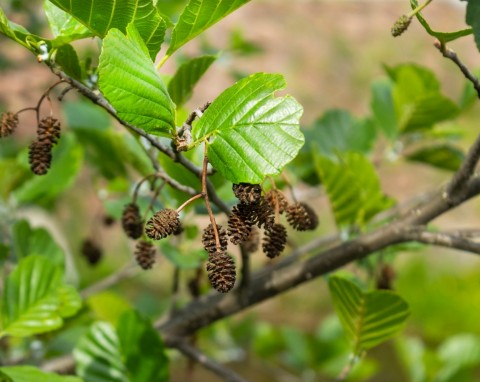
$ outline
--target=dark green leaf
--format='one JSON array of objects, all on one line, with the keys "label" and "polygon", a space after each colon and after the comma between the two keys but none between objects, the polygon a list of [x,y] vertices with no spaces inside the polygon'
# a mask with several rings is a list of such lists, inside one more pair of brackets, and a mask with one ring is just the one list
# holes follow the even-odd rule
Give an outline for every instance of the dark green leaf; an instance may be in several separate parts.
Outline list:
[{"label": "dark green leaf", "polygon": [[[69,188],[74,181],[81,167],[83,159],[83,150],[71,133],[64,133],[61,138],[58,146],[53,149],[53,158],[52,165],[49,171],[46,175],[40,176],[31,175],[31,179],[22,184],[13,194],[19,203],[47,203],[57,198],[60,193]],[[26,166],[27,159],[25,154],[23,158]]]},{"label": "dark green leaf", "polygon": [[168,84],[168,91],[174,103],[178,106],[182,105],[190,99],[193,88],[206,71],[218,56],[207,55],[193,59],[181,65]]},{"label": "dark green leaf", "polygon": [[[51,373],[44,372],[37,368],[32,366],[8,366],[6,367],[0,367],[0,381],[3,382],[71,382],[84,382],[80,378],[72,376],[59,375]],[[6,375],[12,379],[10,380],[2,380],[2,372]]]},{"label": "dark green leaf", "polygon": [[5,280],[2,301],[2,329],[0,335],[10,335],[19,337],[30,336],[34,334],[42,333],[57,329],[63,324],[63,318],[74,315],[79,309],[81,304],[80,297],[76,291],[62,282],[62,271],[44,256],[31,255],[21,260],[18,266]]},{"label": "dark green leaf", "polygon": [[374,121],[379,128],[385,135],[385,136],[391,140],[395,139],[398,133],[398,126],[395,113],[395,108],[392,96],[393,86],[392,82],[389,80],[377,80],[372,83],[371,90],[372,94],[371,107],[373,114]]},{"label": "dark green leaf", "polygon": [[356,120],[348,111],[340,110],[329,110],[319,119],[315,122],[313,126],[308,132],[307,141],[311,149],[327,157],[335,157],[336,153],[341,152],[354,151],[362,153],[366,153],[370,151],[374,142],[376,135],[375,129],[371,122],[367,120]]},{"label": "dark green leaf", "polygon": [[317,171],[326,189],[333,211],[337,225],[341,226],[357,224],[361,226],[368,222],[374,215],[383,210],[392,206],[392,200],[386,197],[381,190],[379,179],[374,166],[368,158],[358,153],[344,153],[336,163],[319,155],[315,155],[315,160]]},{"label": "dark green leaf", "polygon": [[47,257],[56,265],[63,267],[64,263],[64,252],[53,239],[48,231],[44,228],[31,228],[29,224],[26,220],[20,220],[15,223],[12,229],[12,235],[13,247],[18,260],[33,254]]},{"label": "dark green leaf", "polygon": [[478,49],[480,50],[480,2],[472,0],[468,1],[466,13],[466,23],[472,27],[475,40]]},{"label": "dark green leaf", "polygon": [[238,8],[250,0],[190,0],[180,16],[178,21],[172,32],[172,38],[166,54],[169,56],[187,42],[214,24],[219,21]]},{"label": "dark green leaf", "polygon": [[290,96],[275,98],[272,93],[285,87],[285,81],[282,75],[257,73],[240,81],[223,92],[212,104],[197,123],[192,130],[194,145],[211,138],[208,149],[208,157],[213,166],[227,179],[235,183],[245,182],[254,183],[260,183],[265,176],[278,174],[284,166],[294,158],[304,143],[304,138],[299,129],[299,120],[303,112],[302,107]]},{"label": "dark green leaf", "polygon": [[55,55],[55,61],[62,69],[66,74],[76,79],[81,79],[82,73],[77,54],[73,47],[69,44],[65,44],[58,48]]},{"label": "dark green leaf", "polygon": [[126,0],[122,1],[110,0],[49,0],[54,4],[64,11],[73,16],[96,35],[102,38],[106,36],[110,29],[118,29],[125,33],[128,25],[133,22],[141,37],[147,46],[150,58],[154,59],[159,50],[164,38],[166,26],[165,22],[159,14],[151,0]]},{"label": "dark green leaf", "polygon": [[160,135],[171,135],[174,130],[175,110],[167,90],[162,80],[154,68],[153,63],[146,52],[145,47],[132,27],[128,27],[127,37],[116,29],[112,29],[105,38],[100,58],[99,71],[100,76],[99,85],[102,92],[116,110],[119,117],[150,133]]},{"label": "dark green leaf", "polygon": [[148,319],[142,318],[136,311],[130,311],[124,313],[120,318],[117,330],[121,352],[129,375],[129,382],[150,382],[152,381],[165,382],[169,380],[168,358],[165,353],[165,347],[158,333]]},{"label": "dark green leaf", "polygon": [[439,168],[452,171],[457,171],[463,161],[465,156],[463,152],[460,148],[447,144],[439,144],[420,148],[414,152],[407,155],[408,160],[424,163]]},{"label": "dark green leaf", "polygon": [[329,277],[329,287],[334,306],[347,336],[353,343],[354,354],[359,355],[362,351],[367,350],[383,342],[397,334],[402,328],[409,314],[409,308],[407,303],[398,295],[392,291],[378,290],[368,292],[364,292],[355,284],[343,278],[336,276]]}]

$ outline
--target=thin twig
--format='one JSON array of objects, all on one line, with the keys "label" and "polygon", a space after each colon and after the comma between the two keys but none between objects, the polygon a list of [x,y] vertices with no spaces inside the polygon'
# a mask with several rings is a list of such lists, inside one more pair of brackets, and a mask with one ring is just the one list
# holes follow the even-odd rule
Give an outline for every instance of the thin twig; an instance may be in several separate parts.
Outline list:
[{"label": "thin twig", "polygon": [[208,357],[203,353],[195,347],[191,345],[184,340],[176,339],[169,339],[167,346],[175,348],[183,354],[189,358],[197,362],[205,368],[211,371],[228,382],[246,382],[246,380],[241,377],[235,372],[219,363]]}]

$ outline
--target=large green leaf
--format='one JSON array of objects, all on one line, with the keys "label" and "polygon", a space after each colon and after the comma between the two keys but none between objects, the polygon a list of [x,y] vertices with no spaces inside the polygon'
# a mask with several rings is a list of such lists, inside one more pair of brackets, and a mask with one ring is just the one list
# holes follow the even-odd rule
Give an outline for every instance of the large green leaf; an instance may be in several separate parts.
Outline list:
[{"label": "large green leaf", "polygon": [[[12,382],[82,382],[82,379],[72,376],[59,375],[51,373],[47,373],[42,371],[35,367],[31,366],[8,366],[6,367],[0,367],[0,377],[0,381],[4,382],[4,380],[2,379],[2,373],[10,377]],[[8,380],[5,382],[9,382]]]},{"label": "large green leaf", "polygon": [[365,292],[352,282],[337,276],[331,276],[329,279],[329,287],[334,306],[347,336],[353,344],[354,354],[358,355],[363,351],[371,348],[387,340],[399,332],[402,328],[409,314],[409,308],[407,303],[398,295],[395,292],[383,290],[377,290]]},{"label": "large green leaf", "polygon": [[182,105],[190,99],[193,88],[206,71],[218,56],[206,55],[188,61],[180,66],[168,84],[168,91],[174,103],[178,106]]},{"label": "large green leaf", "polygon": [[[83,148],[77,142],[72,133],[67,133],[62,135],[58,146],[53,149],[53,158],[52,165],[48,173],[43,176],[36,176],[32,174],[30,179],[25,182],[22,186],[15,190],[13,194],[19,203],[47,203],[57,198],[59,194],[69,188],[76,178],[82,165],[83,157]],[[20,159],[27,167],[27,156],[24,152]]]},{"label": "large green leaf", "polygon": [[148,382],[152,381],[165,382],[169,380],[168,358],[165,353],[165,347],[158,333],[154,328],[149,320],[142,318],[136,311],[130,311],[125,313],[121,316],[117,330],[122,355],[129,374],[129,380],[132,382]]},{"label": "large green leaf", "polygon": [[125,0],[121,1],[111,0],[49,0],[54,4],[61,9],[74,17],[99,37],[104,38],[111,29],[115,28],[125,32],[129,24],[133,23],[136,27],[142,39],[147,46],[150,57],[154,59],[159,50],[164,39],[166,24],[154,6],[152,0]]},{"label": "large green leaf", "polygon": [[162,341],[150,322],[140,317],[136,312],[128,311],[121,315],[116,331],[112,325],[102,322],[95,323],[80,341],[74,352],[77,368],[77,374],[89,382],[108,382],[112,381],[125,382],[146,382],[153,381],[164,382],[168,381],[168,360],[165,354],[165,349]]},{"label": "large green leaf", "polygon": [[127,370],[122,361],[122,356],[120,351],[118,335],[112,325],[102,322],[98,322],[93,324],[87,333],[82,337],[73,353],[76,363],[76,373],[89,382],[109,382],[113,381],[120,382],[130,382],[127,376]]},{"label": "large green leaf", "polygon": [[407,159],[412,161],[424,163],[435,167],[451,171],[455,171],[459,168],[465,157],[464,152],[459,148],[446,143],[445,143],[423,147],[407,155]]},{"label": "large green leaf", "polygon": [[328,111],[319,119],[314,123],[313,127],[305,132],[306,136],[306,142],[310,144],[310,149],[328,157],[335,157],[336,152],[342,152],[353,151],[363,153],[368,153],[371,149],[376,137],[376,130],[370,120],[356,120],[348,111],[335,109]]},{"label": "large green leaf", "polygon": [[153,63],[146,52],[145,47],[134,27],[130,25],[127,29],[127,37],[117,29],[112,29],[104,39],[99,67],[99,85],[102,92],[118,113],[119,117],[136,126],[143,129],[149,133],[160,135],[171,135],[174,130],[174,107],[164,83],[154,68]]},{"label": "large green leaf", "polygon": [[472,27],[475,40],[477,47],[480,51],[480,2],[472,0],[468,2],[466,13],[466,22]]},{"label": "large green leaf", "polygon": [[213,166],[226,178],[235,183],[243,182],[260,183],[265,176],[279,173],[283,167],[294,158],[304,143],[304,138],[299,129],[299,120],[303,111],[301,105],[293,98],[289,96],[278,98],[273,97],[274,92],[284,88],[286,84],[282,75],[274,74],[257,73],[242,80],[226,90],[212,103],[192,130],[194,145],[204,140],[211,139],[208,150],[208,157]]},{"label": "large green leaf", "polygon": [[339,161],[333,161],[319,155],[315,155],[315,163],[317,171],[326,189],[333,211],[337,225],[341,226],[357,224],[361,226],[367,222],[377,213],[392,206],[392,200],[386,197],[382,192],[378,176],[374,167],[370,160],[362,154],[356,153],[346,153],[339,157]]},{"label": "large green leaf", "polygon": [[81,305],[79,294],[69,286],[62,283],[62,270],[44,256],[32,255],[21,260],[18,266],[6,279],[4,283],[4,291],[2,299],[2,328],[0,335],[9,335],[21,337],[42,333],[57,329],[63,325],[63,318],[74,315],[79,309]]},{"label": "large green leaf", "polygon": [[71,41],[93,36],[93,33],[70,14],[59,8],[48,0],[44,0],[44,9],[53,35],[56,38],[62,37]]},{"label": "large green leaf", "polygon": [[250,0],[190,0],[180,16],[178,21],[173,30],[170,45],[167,51],[167,55],[170,55],[180,47],[205,30]]},{"label": "large green leaf", "polygon": [[34,254],[47,257],[56,265],[63,267],[64,265],[64,252],[60,246],[55,242],[48,231],[44,228],[32,228],[26,220],[20,220],[15,223],[12,230],[13,235],[12,239],[16,257],[21,259]]}]

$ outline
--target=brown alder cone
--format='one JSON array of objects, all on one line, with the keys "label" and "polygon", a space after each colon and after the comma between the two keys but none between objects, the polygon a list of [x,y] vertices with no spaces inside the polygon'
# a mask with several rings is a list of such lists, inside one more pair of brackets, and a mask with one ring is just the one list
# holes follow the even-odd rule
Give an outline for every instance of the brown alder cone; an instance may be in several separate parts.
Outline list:
[{"label": "brown alder cone", "polygon": [[242,183],[237,184],[233,184],[232,189],[234,194],[241,203],[248,204],[253,204],[257,203],[260,199],[262,190],[261,186],[258,184]]},{"label": "brown alder cone", "polygon": [[37,130],[37,141],[45,144],[49,144],[52,146],[58,143],[60,136],[61,129],[60,126],[60,122],[56,119],[52,117],[47,117],[42,119],[39,124]]},{"label": "brown alder cone", "polygon": [[317,227],[319,222],[318,217],[315,212],[307,203],[298,202],[289,206],[286,211],[286,215],[288,223],[295,229],[299,231],[313,230]]},{"label": "brown alder cone", "polygon": [[244,249],[249,253],[253,253],[257,251],[259,247],[260,241],[260,232],[258,228],[254,226],[252,228],[250,233],[246,240],[242,243]]},{"label": "brown alder cone", "polygon": [[17,115],[11,112],[6,112],[1,114],[0,121],[0,138],[5,137],[10,135],[14,132],[17,127],[19,122],[18,117]]},{"label": "brown alder cone", "polygon": [[228,244],[228,239],[226,230],[220,225],[217,225],[217,229],[219,237],[220,244],[220,248],[217,249],[215,236],[214,231],[212,224],[209,224],[204,230],[202,237],[202,243],[204,248],[209,254],[213,254],[218,251],[226,251]]},{"label": "brown alder cone", "polygon": [[228,234],[232,243],[236,245],[246,240],[250,234],[252,227],[252,223],[250,219],[251,212],[250,210],[250,206],[241,203],[238,205],[233,207],[232,212],[229,217],[228,222]]},{"label": "brown alder cone", "polygon": [[181,223],[179,219],[179,215],[177,211],[172,209],[164,209],[155,213],[152,217],[147,223],[145,228],[145,232],[150,239],[159,240],[168,236],[176,232],[179,227]]},{"label": "brown alder cone", "polygon": [[262,197],[257,205],[256,203],[254,210],[251,213],[251,218],[252,224],[256,224],[259,228],[263,228],[267,229],[273,226],[275,222],[275,212],[269,202]]},{"label": "brown alder cone", "polygon": [[44,143],[37,141],[33,141],[29,147],[29,161],[32,172],[37,175],[45,175],[48,171],[51,165],[52,157],[51,151],[52,147],[49,143],[44,144]]},{"label": "brown alder cone", "polygon": [[265,231],[264,241],[262,245],[263,250],[266,255],[270,258],[274,258],[280,255],[283,251],[285,247],[287,240],[287,232],[285,227],[281,224],[275,224]]},{"label": "brown alder cone", "polygon": [[137,262],[140,267],[145,270],[151,269],[155,262],[155,258],[156,252],[154,245],[151,243],[143,240],[139,240],[136,244],[134,255]]},{"label": "brown alder cone", "polygon": [[135,203],[128,203],[124,208],[121,221],[122,223],[122,227],[127,236],[133,239],[138,239],[142,235],[143,227],[143,223],[138,205]]},{"label": "brown alder cone", "polygon": [[90,265],[95,265],[100,261],[103,256],[103,252],[99,245],[93,240],[91,239],[86,239],[82,242],[81,249],[81,253],[87,260]]},{"label": "brown alder cone", "polygon": [[235,264],[231,256],[224,252],[217,252],[209,256],[206,268],[211,285],[219,292],[223,293],[227,293],[234,287],[236,279],[236,273]]},{"label": "brown alder cone", "polygon": [[288,206],[288,201],[284,193],[279,190],[275,189],[273,189],[264,194],[264,198],[267,202],[273,209],[275,211],[278,205],[278,210],[280,214],[283,214]]}]

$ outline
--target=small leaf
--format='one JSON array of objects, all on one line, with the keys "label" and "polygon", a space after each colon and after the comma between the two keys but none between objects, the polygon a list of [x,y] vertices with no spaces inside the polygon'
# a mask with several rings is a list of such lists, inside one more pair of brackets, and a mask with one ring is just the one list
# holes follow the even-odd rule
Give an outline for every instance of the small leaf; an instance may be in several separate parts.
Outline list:
[{"label": "small leaf", "polygon": [[439,144],[421,148],[407,155],[407,160],[424,163],[441,169],[452,171],[456,171],[460,166],[463,161],[465,156],[463,152],[460,148],[447,144]]},{"label": "small leaf", "polygon": [[211,163],[225,178],[235,183],[245,182],[252,183],[260,183],[265,176],[278,174],[284,166],[294,158],[304,143],[304,138],[299,129],[299,121],[304,109],[290,96],[275,98],[272,93],[285,87],[285,80],[281,75],[273,74],[257,73],[240,81],[220,94],[206,111],[191,131],[196,145],[204,140],[211,138],[208,150],[208,156]]},{"label": "small leaf", "polygon": [[389,140],[394,140],[398,133],[398,126],[396,118],[393,97],[392,98],[393,85],[390,80],[379,80],[373,82],[371,87],[372,97],[371,104],[371,109],[373,113],[373,117],[376,124]]},{"label": "small leaf", "polygon": [[[5,367],[0,367],[0,381],[3,382],[60,382],[84,382],[80,378],[72,376],[60,375],[44,372],[35,367],[31,366],[9,366]],[[6,380],[2,379],[2,373],[6,375],[12,379],[10,380]]]},{"label": "small leaf", "polygon": [[16,42],[25,47],[32,52],[37,54],[38,52],[36,44],[42,41],[48,42],[47,41],[38,36],[32,34],[26,29],[22,26],[10,21],[6,16],[0,7],[0,33],[11,39]]},{"label": "small leaf", "polygon": [[194,87],[199,80],[214,61],[216,60],[217,56],[207,55],[190,60],[180,66],[168,84],[168,91],[173,101],[177,106],[177,107],[182,105],[190,99]]},{"label": "small leaf", "polygon": [[12,231],[13,236],[12,238],[15,254],[18,259],[22,259],[33,254],[47,257],[56,265],[63,267],[64,265],[64,251],[54,240],[45,228],[32,228],[26,220],[19,220],[14,225]]},{"label": "small leaf", "polygon": [[1,336],[6,334],[19,337],[23,337],[46,332],[57,329],[63,324],[63,318],[75,314],[80,308],[79,296],[72,288],[63,284],[61,270],[43,256],[31,255],[21,261],[17,267],[6,279],[4,285],[4,293],[2,299],[2,329]]},{"label": "small leaf", "polygon": [[470,0],[472,1],[468,1],[466,13],[466,23],[472,27],[475,40],[478,50],[480,50],[480,5],[478,1]]},{"label": "small leaf", "polygon": [[104,39],[102,51],[100,57],[99,72],[100,76],[99,85],[102,92],[116,110],[119,117],[150,133],[160,135],[171,135],[174,130],[174,106],[163,82],[154,68],[153,63],[145,52],[145,45],[135,37],[135,31],[134,27],[129,27],[127,37],[116,29],[112,29]]},{"label": "small leaf", "polygon": [[180,16],[178,22],[173,30],[170,45],[167,51],[168,57],[180,47],[205,30],[228,15],[236,9],[250,1],[251,0],[190,0]]},{"label": "small leaf", "polygon": [[358,153],[345,153],[339,157],[339,161],[335,162],[319,155],[315,155],[315,162],[318,173],[326,189],[333,211],[337,225],[341,226],[357,224],[361,226],[368,222],[374,215],[392,205],[392,200],[386,197],[381,190],[379,178],[373,165],[369,159],[363,155]]},{"label": "small leaf", "polygon": [[372,348],[396,335],[402,328],[409,314],[409,309],[408,305],[402,298],[392,291],[378,290],[368,292],[364,292],[356,285],[352,282],[337,276],[331,276],[329,279],[329,287],[335,309],[339,317],[346,334],[353,344],[354,354],[358,355],[363,351]]},{"label": "small leaf", "polygon": [[167,382],[169,378],[168,359],[165,353],[165,347],[158,333],[154,328],[149,320],[142,318],[136,311],[130,311],[124,313],[120,318],[117,331],[119,338],[120,347],[123,358],[130,377],[130,382],[149,382],[154,381],[163,382]]},{"label": "small leaf", "polygon": [[86,381],[93,382],[109,382],[113,381],[120,382],[130,382],[127,375],[127,369],[123,363],[122,356],[120,352],[118,335],[112,325],[102,322],[96,322],[91,327],[87,333],[82,337],[73,353],[76,363],[76,373]]},{"label": "small leaf", "polygon": [[97,36],[104,38],[111,29],[118,29],[122,32],[126,31],[128,25],[132,22],[135,26],[148,49],[149,55],[153,60],[159,50],[164,39],[166,24],[154,6],[152,0],[126,0],[122,1],[110,0],[49,0],[58,7],[78,20]]},{"label": "small leaf", "polygon": [[82,73],[77,54],[73,47],[69,44],[66,44],[59,47],[56,52],[55,57],[55,61],[61,68],[66,74],[76,79],[81,79]]}]

